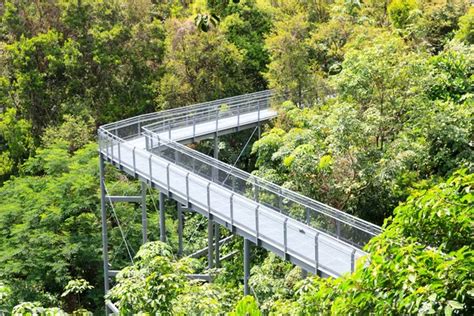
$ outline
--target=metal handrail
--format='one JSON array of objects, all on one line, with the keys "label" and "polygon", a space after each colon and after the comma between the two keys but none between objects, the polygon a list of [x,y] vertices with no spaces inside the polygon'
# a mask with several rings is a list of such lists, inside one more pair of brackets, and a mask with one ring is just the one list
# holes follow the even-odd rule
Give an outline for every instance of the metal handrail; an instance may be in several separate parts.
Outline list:
[{"label": "metal handrail", "polygon": [[[127,165],[120,153],[128,147],[133,157],[128,167],[135,175],[141,174],[135,164],[136,157],[142,157],[146,151],[131,146],[125,139],[144,136],[149,152],[145,155],[149,165],[148,175],[140,175],[152,181],[155,165],[163,165],[166,176],[161,185],[164,190],[170,191],[170,172],[181,173],[185,180],[186,193],[180,192],[189,203],[189,182],[207,186],[208,193],[214,189],[227,193],[230,205],[230,222],[234,224],[233,208],[234,203],[245,201],[255,212],[255,232],[259,235],[259,221],[264,217],[286,218],[282,223],[284,231],[283,241],[279,245],[287,251],[286,230],[305,229],[304,225],[315,229],[317,235],[310,234],[315,240],[315,253],[316,270],[318,266],[318,243],[326,244],[350,257],[352,262],[364,253],[361,249],[369,239],[382,231],[380,227],[351,215],[282,187],[196,151],[173,140],[172,133],[181,127],[192,127],[192,137],[197,136],[196,125],[211,122],[208,126],[210,132],[219,132],[226,118],[237,117],[237,127],[241,124],[241,116],[247,113],[257,113],[254,120],[261,121],[261,111],[269,108],[273,94],[271,90],[251,94],[223,99],[156,113],[148,114],[99,127],[99,137],[100,151],[105,155],[122,166]],[[195,173],[193,166],[180,163],[184,159],[192,159],[193,165],[197,164],[211,173],[202,177],[199,170]],[[299,218],[300,213],[290,214],[294,209],[298,212],[303,210],[306,215],[306,220]],[[209,198],[206,206],[202,205],[208,212],[212,211]],[[321,241],[320,236],[329,236],[334,239]],[[234,186],[235,182],[243,184],[242,189]],[[223,172],[224,176],[223,182],[218,178]],[[274,114],[267,112],[266,120]],[[331,267],[324,267],[327,271],[331,272]],[[217,169],[217,178],[213,175]],[[250,120],[244,120],[246,125]],[[285,208],[290,208],[285,214]]]},{"label": "metal handrail", "polygon": [[[304,209],[308,209],[313,212],[323,215],[368,234],[372,237],[381,233],[381,227],[334,208],[330,206],[297,193],[277,185],[264,179],[241,170],[220,161],[167,138],[160,137],[158,134],[151,131],[146,131],[145,136],[149,139],[155,139],[151,143],[158,145],[150,150],[158,149],[162,152],[164,147],[177,152],[190,158],[195,159],[201,163],[224,172],[227,175],[233,176],[243,181],[262,193],[269,192],[277,196],[279,200],[291,201],[300,204]],[[220,185],[224,185],[211,177],[208,179]],[[190,171],[192,166],[182,166]],[[361,248],[365,243],[363,244],[355,244]],[[347,242],[351,242],[350,239],[344,238]],[[160,156],[166,159],[169,157],[161,155]],[[336,233],[328,232],[330,233],[337,236]],[[314,228],[322,229],[319,226]]]},{"label": "metal handrail", "polygon": [[[163,125],[167,125],[173,122],[178,122],[182,123],[186,119],[189,121],[190,118],[195,118],[196,116],[205,117],[209,118],[208,115],[215,113],[228,113],[235,109],[242,108],[243,101],[236,100],[232,102],[221,102],[205,107],[200,107],[196,109],[190,109],[182,113],[174,113],[168,118],[166,118],[154,123],[143,125],[145,127],[149,130],[155,131]],[[268,95],[254,98],[244,101],[246,105],[257,102],[268,102],[272,97]]]},{"label": "metal handrail", "polygon": [[[161,115],[162,121],[149,124],[141,122],[140,127],[146,137],[146,143],[151,145],[152,150],[158,146],[166,145],[170,149],[181,153],[226,173],[250,184],[256,189],[276,195],[282,206],[282,201],[289,201],[299,204],[311,213],[306,217],[311,217],[312,213],[328,217],[336,221],[336,231],[332,234],[341,239],[340,228],[341,223],[372,236],[378,235],[381,231],[380,227],[351,215],[287,189],[228,165],[175,142],[171,140],[171,131],[182,126],[193,126],[193,139],[196,135],[195,125],[201,123],[200,117],[206,121],[215,121],[217,132],[220,119],[236,112],[238,120],[242,114],[241,108],[247,106],[249,111],[258,111],[259,115],[261,110],[269,107],[272,94],[271,90],[258,93],[226,99],[232,101],[227,103],[221,100],[180,108],[179,111],[175,109],[166,111]],[[107,131],[117,140],[123,140],[119,136]],[[226,112],[220,111],[225,103]],[[106,131],[107,126],[102,126],[102,130]],[[163,135],[163,131],[168,131],[168,135]],[[129,126],[128,122],[123,126]],[[347,241],[352,242],[347,237]]]},{"label": "metal handrail", "polygon": [[[126,119],[116,122],[109,123],[101,126],[100,128],[104,130],[113,131],[120,129],[126,128],[132,125],[140,123],[144,126],[153,123],[150,121],[156,121],[172,117],[176,115],[180,114],[194,110],[198,110],[204,108],[217,104],[229,103],[241,100],[240,101],[266,95],[268,96],[273,95],[273,90],[265,90],[261,91],[247,94],[211,101],[204,102],[184,107],[170,109],[158,112],[149,113],[141,115]],[[127,138],[135,136],[140,134],[138,130],[134,135],[128,135]]]},{"label": "metal handrail", "polygon": [[[353,263],[358,258],[367,254],[355,246],[342,240],[337,240],[330,235],[324,232],[307,230],[310,238],[314,238],[315,242],[315,249],[314,256],[311,260],[306,256],[294,252],[289,246],[288,229],[301,231],[306,225],[297,220],[289,221],[290,217],[283,215],[276,217],[279,214],[265,207],[261,207],[257,202],[251,200],[244,196],[233,194],[233,192],[209,180],[204,179],[200,176],[184,170],[174,164],[153,155],[147,155],[146,151],[139,149],[124,142],[121,147],[132,153],[134,162],[138,157],[148,161],[150,170],[159,167],[165,169],[165,173],[162,177],[158,182],[161,186],[167,188],[168,194],[171,186],[170,177],[170,172],[181,174],[181,177],[186,181],[185,186],[189,188],[189,182],[200,183],[200,187],[206,187],[208,194],[207,202],[201,205],[205,210],[214,216],[218,216],[211,205],[209,196],[210,192],[216,189],[227,192],[231,207],[235,202],[249,204],[249,208],[254,208],[256,218],[261,216],[278,218],[283,228],[282,233],[282,242],[276,241],[260,234],[259,238],[265,240],[269,243],[274,243],[284,249],[283,253],[298,257],[301,261],[314,266],[315,272],[320,269],[332,276],[337,276],[341,274],[330,266],[324,265],[318,261],[319,248],[322,244],[328,246],[332,249],[350,257],[350,271],[353,272],[355,268]],[[99,150],[103,153],[112,161],[117,162],[117,156],[111,148],[121,141],[109,132],[103,130],[99,132]],[[121,166],[129,168],[135,175],[139,175],[148,181],[152,181],[152,173],[137,170],[135,164],[132,165],[123,161]],[[241,225],[236,223],[232,211],[229,220],[236,225]],[[259,229],[258,220],[256,220],[254,229],[257,233]],[[322,241],[321,236],[330,237]],[[186,199],[190,198],[189,193],[186,193]],[[105,145],[105,151],[103,141],[110,143]]]}]

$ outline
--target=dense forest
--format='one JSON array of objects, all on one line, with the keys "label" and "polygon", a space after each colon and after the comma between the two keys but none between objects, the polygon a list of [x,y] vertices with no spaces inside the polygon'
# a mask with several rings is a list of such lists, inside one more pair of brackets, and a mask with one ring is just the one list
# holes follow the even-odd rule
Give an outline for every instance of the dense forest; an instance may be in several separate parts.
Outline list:
[{"label": "dense forest", "polygon": [[[228,1],[182,0],[3,0],[0,9],[0,314],[25,315],[104,314],[104,299],[115,301],[122,315],[137,313],[191,315],[396,315],[419,314],[474,315],[474,9],[469,0],[239,0]],[[96,132],[99,125],[142,114],[272,88],[278,117],[264,127],[261,137],[244,146],[251,135],[248,130],[220,138],[220,159],[275,183],[384,227],[383,232],[365,247],[371,259],[359,261],[355,272],[336,279],[301,274],[301,269],[260,248],[252,247],[251,296],[242,296],[242,238],[234,237],[222,250],[235,255],[210,272],[215,276],[212,284],[188,279],[186,274],[207,269],[205,260],[177,256],[177,220],[174,203],[167,203],[168,244],[159,242],[158,191],[149,189],[147,200],[151,242],[141,246],[140,206],[120,203],[114,207],[122,225],[108,217],[111,266],[121,270],[110,293],[104,298],[103,281],[98,150]],[[185,252],[189,254],[206,246],[206,219],[195,213],[185,212]],[[107,187],[112,195],[138,195],[140,183],[107,165]],[[203,153],[210,154],[210,142],[191,145]],[[126,233],[130,249],[123,243],[122,228]]]}]

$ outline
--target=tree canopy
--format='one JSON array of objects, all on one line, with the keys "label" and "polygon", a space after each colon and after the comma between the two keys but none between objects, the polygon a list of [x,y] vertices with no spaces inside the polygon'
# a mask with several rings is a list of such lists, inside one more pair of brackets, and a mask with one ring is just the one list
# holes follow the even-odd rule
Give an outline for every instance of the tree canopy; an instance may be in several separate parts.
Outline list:
[{"label": "tree canopy", "polygon": [[[4,0],[0,5],[0,314],[30,315],[103,314],[104,299],[115,301],[121,314],[232,315],[397,315],[422,314],[473,315],[474,311],[473,255],[474,87],[474,9],[470,0],[234,0],[230,1],[80,0]],[[265,89],[274,90],[273,106],[279,116],[264,127],[261,137],[246,131],[219,137],[220,160],[383,227],[383,233],[370,241],[353,274],[336,279],[302,275],[301,269],[260,248],[252,247],[251,295],[243,296],[242,238],[236,236],[221,249],[230,255],[218,269],[207,270],[205,260],[178,257],[176,203],[166,202],[167,244],[158,242],[157,191],[147,187],[147,212],[150,242],[141,246],[139,205],[120,203],[107,206],[111,269],[120,270],[110,293],[104,298],[103,285],[98,157],[95,133],[100,125],[142,114]],[[207,246],[207,219],[195,213],[184,212],[185,255]],[[107,165],[106,187],[110,195],[139,195],[140,183]],[[213,283],[187,279],[188,273],[210,273]],[[188,146],[209,155],[213,146],[208,140]],[[222,237],[231,234],[221,226]]]}]

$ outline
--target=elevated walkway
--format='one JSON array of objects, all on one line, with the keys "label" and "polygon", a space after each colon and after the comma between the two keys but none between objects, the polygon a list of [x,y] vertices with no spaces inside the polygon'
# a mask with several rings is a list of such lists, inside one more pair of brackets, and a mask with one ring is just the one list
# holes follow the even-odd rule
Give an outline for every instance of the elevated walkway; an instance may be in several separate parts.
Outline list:
[{"label": "elevated walkway", "polygon": [[99,148],[101,157],[127,173],[156,188],[178,202],[200,213],[232,231],[290,261],[308,271],[319,272],[335,277],[354,270],[356,260],[365,254],[362,248],[372,237],[380,233],[380,227],[249,174],[194,150],[183,144],[256,126],[278,115],[270,106],[272,91],[264,91],[255,93],[149,114],[102,126],[99,130]]}]

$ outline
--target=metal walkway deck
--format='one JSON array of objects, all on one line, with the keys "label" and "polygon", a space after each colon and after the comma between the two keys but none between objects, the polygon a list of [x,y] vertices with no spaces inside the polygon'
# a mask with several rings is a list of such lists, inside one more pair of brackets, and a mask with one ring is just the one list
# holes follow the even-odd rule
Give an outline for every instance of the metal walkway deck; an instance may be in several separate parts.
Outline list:
[{"label": "metal walkway deck", "polygon": [[315,272],[320,271],[331,276],[338,277],[344,273],[354,271],[354,261],[365,254],[361,249],[372,237],[380,233],[380,227],[367,222],[259,178],[191,149],[182,144],[255,126],[276,116],[276,112],[270,108],[271,90],[255,93],[149,114],[102,126],[99,130],[99,144],[101,157],[129,174],[134,176],[165,193],[170,197],[242,236],[290,261],[308,271]]}]

